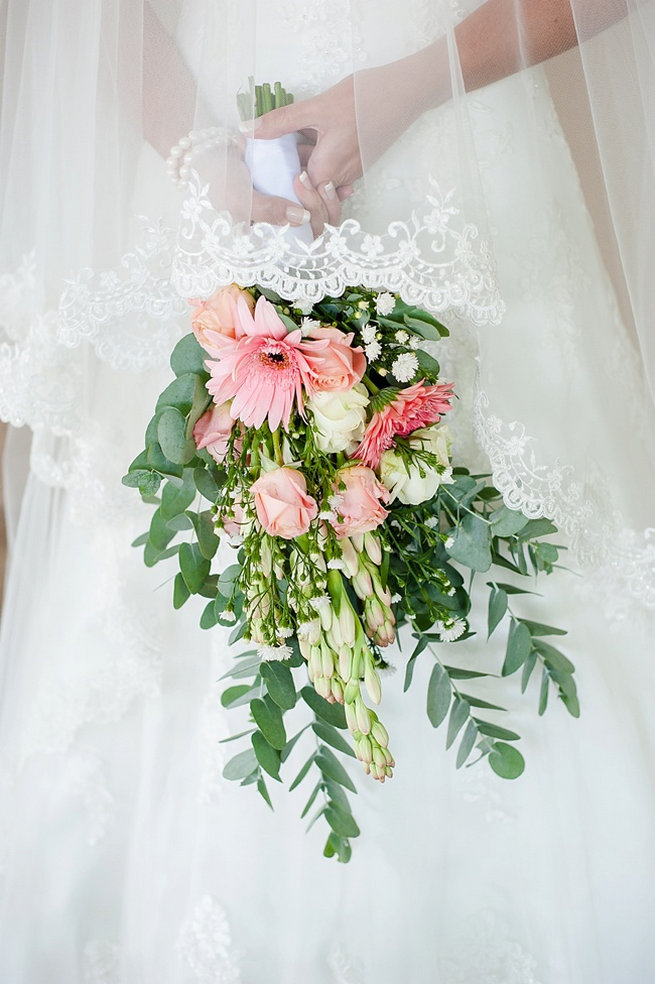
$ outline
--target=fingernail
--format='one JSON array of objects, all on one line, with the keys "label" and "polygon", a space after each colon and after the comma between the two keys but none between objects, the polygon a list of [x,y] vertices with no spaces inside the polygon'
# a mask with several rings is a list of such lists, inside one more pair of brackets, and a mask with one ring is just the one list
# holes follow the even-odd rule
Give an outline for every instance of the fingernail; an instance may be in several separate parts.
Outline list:
[{"label": "fingernail", "polygon": [[240,122],[238,127],[240,131],[244,134],[252,134],[260,127],[261,123],[261,117],[250,120],[245,120]]},{"label": "fingernail", "polygon": [[326,197],[330,200],[335,200],[337,197],[335,187],[332,181],[328,181],[324,186],[324,190]]},{"label": "fingernail", "polygon": [[299,225],[310,222],[311,216],[309,211],[299,206],[294,206],[292,205],[286,208],[286,217],[288,222],[293,225]]},{"label": "fingernail", "polygon": [[302,171],[299,176],[299,179],[304,186],[311,189],[312,187],[309,177],[306,171]]}]

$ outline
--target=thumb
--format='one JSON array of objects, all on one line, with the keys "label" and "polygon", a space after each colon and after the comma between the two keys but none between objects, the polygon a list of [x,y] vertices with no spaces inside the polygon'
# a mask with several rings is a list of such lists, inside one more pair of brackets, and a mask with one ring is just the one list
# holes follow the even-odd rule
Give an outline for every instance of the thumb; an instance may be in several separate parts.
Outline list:
[{"label": "thumb", "polygon": [[257,119],[246,121],[240,124],[240,129],[245,135],[261,139],[271,139],[312,126],[313,110],[311,105],[315,100],[309,99],[272,110]]}]

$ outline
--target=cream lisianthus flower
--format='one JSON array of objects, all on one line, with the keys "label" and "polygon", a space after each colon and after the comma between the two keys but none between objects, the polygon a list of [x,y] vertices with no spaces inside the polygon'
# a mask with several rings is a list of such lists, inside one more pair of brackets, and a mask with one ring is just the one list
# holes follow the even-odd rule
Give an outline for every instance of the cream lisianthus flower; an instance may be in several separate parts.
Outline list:
[{"label": "cream lisianthus flower", "polygon": [[404,504],[417,505],[433,497],[440,485],[452,483],[452,470],[449,459],[450,435],[446,424],[418,430],[412,433],[409,439],[410,447],[435,455],[441,471],[424,460],[418,460],[408,466],[402,456],[393,450],[383,451],[380,462],[380,479],[391,494],[393,500],[397,498]]},{"label": "cream lisianthus flower", "polygon": [[366,420],[366,409],[369,403],[369,398],[364,384],[357,384],[347,391],[316,391],[306,403],[313,415],[315,441],[318,448],[325,453],[351,452],[363,436]]}]

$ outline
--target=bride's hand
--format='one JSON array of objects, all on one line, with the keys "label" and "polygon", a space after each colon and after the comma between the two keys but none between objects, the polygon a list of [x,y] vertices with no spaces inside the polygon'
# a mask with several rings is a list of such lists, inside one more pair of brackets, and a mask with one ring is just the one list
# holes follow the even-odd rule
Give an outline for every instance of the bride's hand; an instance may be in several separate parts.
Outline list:
[{"label": "bride's hand", "polygon": [[[201,178],[207,184],[212,205],[217,211],[228,210],[235,222],[260,222],[298,227],[309,221],[314,235],[319,236],[325,224],[338,225],[341,220],[341,202],[334,189],[324,189],[321,196],[310,180],[302,164],[300,173],[294,178],[294,189],[298,202],[278,196],[266,195],[253,188],[251,174],[244,158],[244,146],[233,147],[225,159],[216,159],[210,150],[194,164]],[[219,166],[224,180],[218,185],[215,180],[215,174]],[[302,145],[299,150],[302,163],[306,158]]]},{"label": "bride's hand", "polygon": [[307,142],[299,145],[299,151],[311,183],[328,209],[337,201],[342,201],[352,193],[354,183],[363,173],[362,156],[368,166],[378,158],[430,104],[430,77],[435,74],[432,62],[422,51],[415,55],[380,67],[359,72],[356,84],[353,75],[349,76],[316,97],[274,110],[247,125],[255,139],[270,139],[292,132],[300,132]]}]

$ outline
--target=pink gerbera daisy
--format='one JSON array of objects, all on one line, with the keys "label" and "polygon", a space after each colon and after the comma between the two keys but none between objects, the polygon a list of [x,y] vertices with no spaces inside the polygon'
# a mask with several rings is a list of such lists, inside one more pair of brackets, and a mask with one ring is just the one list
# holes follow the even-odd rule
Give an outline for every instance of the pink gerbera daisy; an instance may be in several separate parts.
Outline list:
[{"label": "pink gerbera daisy", "polygon": [[444,413],[451,409],[450,402],[453,396],[452,383],[427,385],[423,379],[419,383],[398,392],[392,401],[386,404],[380,411],[374,412],[364,434],[362,441],[352,456],[372,468],[378,468],[381,454],[392,446],[395,435],[406,436],[416,430],[436,423]]},{"label": "pink gerbera daisy", "polygon": [[[234,419],[239,419],[247,426],[260,427],[267,417],[271,430],[275,430],[281,422],[287,430],[294,402],[301,413],[303,386],[311,392],[312,380],[312,366],[303,350],[307,348],[300,329],[288,333],[273,305],[262,296],[258,300],[253,314],[241,296],[236,302],[229,300],[234,306],[235,338],[212,333],[213,352],[219,360],[206,362],[211,375],[206,387],[218,405],[232,399],[230,413]],[[328,343],[314,342],[314,346],[324,347]]]}]

